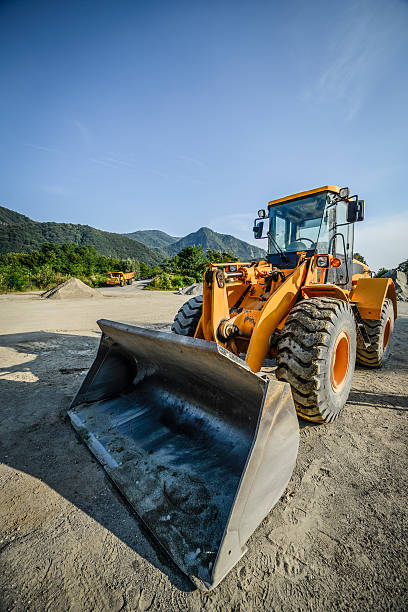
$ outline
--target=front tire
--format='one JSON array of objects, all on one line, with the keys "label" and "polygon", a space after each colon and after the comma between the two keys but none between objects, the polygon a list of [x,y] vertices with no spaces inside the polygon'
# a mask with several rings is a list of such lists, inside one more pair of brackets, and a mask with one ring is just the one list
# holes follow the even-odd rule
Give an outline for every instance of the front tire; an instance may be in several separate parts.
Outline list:
[{"label": "front tire", "polygon": [[194,337],[197,326],[202,314],[203,302],[203,296],[199,295],[190,299],[180,308],[175,317],[172,326],[172,331],[177,334],[187,336]]},{"label": "front tire", "polygon": [[297,412],[304,419],[318,423],[335,421],[348,399],[355,367],[356,351],[356,327],[353,313],[348,303],[341,300],[330,298],[310,298],[302,301],[295,306],[288,317],[278,343],[277,368],[276,374],[277,378],[290,384]]},{"label": "front tire", "polygon": [[391,299],[386,299],[383,306],[380,320],[369,320],[365,319],[364,323],[372,345],[366,349],[359,338],[357,342],[357,363],[369,367],[376,368],[381,367],[383,363],[387,360],[390,354],[391,346],[391,338],[394,327],[394,311]]}]

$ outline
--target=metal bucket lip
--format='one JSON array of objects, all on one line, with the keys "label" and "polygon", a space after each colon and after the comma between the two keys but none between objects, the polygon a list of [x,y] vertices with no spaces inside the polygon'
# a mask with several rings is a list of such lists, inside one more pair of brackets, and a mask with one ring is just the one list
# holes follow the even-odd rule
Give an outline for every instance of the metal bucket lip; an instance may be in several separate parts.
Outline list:
[{"label": "metal bucket lip", "polygon": [[[270,409],[269,386],[273,387],[275,381],[280,386],[279,399],[284,402],[289,396],[293,406],[294,427],[292,427],[292,464],[289,468],[289,476],[276,495],[276,499],[270,506],[262,519],[270,512],[284,491],[289,481],[295,465],[299,446],[299,430],[297,417],[289,385],[285,383],[272,380],[265,376],[264,381],[265,386],[256,427],[249,452],[245,463],[229,514],[212,572],[212,585],[206,585],[208,590],[214,589],[244,555],[248,550],[245,544],[247,537],[243,543],[239,537],[239,534],[231,523],[236,521],[235,515],[238,510],[238,506],[246,508],[247,503],[252,494],[255,487],[255,481],[248,478],[248,470],[250,465],[254,460],[254,454],[262,457],[264,449],[260,441],[265,429],[264,417]],[[228,566],[227,550],[232,540],[233,546],[237,537],[240,554],[235,556],[233,564]],[[262,464],[262,458],[255,471],[256,475]],[[223,571],[217,566],[219,561],[224,567]],[[252,534],[258,527],[261,521],[251,530]],[[272,419],[273,423],[276,416],[276,411]],[[281,403],[274,406],[277,410]],[[218,575],[215,579],[216,570]]]},{"label": "metal bucket lip", "polygon": [[250,369],[249,365],[242,359],[220,345],[213,341],[209,341],[192,337],[175,334],[137,326],[131,323],[126,323],[118,322],[106,319],[98,319],[97,323],[103,333],[109,336],[107,329],[112,328],[122,332],[127,332],[132,334],[149,338],[156,338],[175,346],[186,345],[194,346],[205,351],[217,353],[221,356],[226,358],[245,370],[254,374]]}]

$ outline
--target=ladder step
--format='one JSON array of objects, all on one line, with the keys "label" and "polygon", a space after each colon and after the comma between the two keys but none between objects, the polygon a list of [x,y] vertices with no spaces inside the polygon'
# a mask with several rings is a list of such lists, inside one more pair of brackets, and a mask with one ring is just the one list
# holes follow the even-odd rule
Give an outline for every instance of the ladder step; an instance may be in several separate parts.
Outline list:
[{"label": "ladder step", "polygon": [[356,302],[350,302],[351,307],[355,318],[356,324],[357,332],[363,344],[365,349],[370,348],[371,342],[366,328],[364,322],[358,309],[358,306]]}]

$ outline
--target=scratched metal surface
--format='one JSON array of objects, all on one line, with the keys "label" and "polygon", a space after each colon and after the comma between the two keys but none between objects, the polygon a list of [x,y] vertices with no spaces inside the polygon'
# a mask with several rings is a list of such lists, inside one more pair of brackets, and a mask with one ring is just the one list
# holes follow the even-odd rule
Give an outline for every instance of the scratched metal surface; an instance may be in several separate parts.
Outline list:
[{"label": "scratched metal surface", "polygon": [[296,459],[298,428],[292,399],[286,385],[251,373],[243,361],[213,343],[143,329],[119,323],[100,321],[100,326],[104,334],[97,357],[69,411],[72,424],[132,506],[182,570],[202,589],[213,588],[246,551],[245,542],[279,497],[291,474]]}]

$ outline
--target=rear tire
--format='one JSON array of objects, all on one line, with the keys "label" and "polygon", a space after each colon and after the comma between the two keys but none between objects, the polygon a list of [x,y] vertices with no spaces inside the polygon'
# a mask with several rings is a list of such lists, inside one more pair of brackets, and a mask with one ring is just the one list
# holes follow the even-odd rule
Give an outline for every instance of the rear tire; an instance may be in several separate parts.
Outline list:
[{"label": "rear tire", "polygon": [[203,295],[193,297],[189,300],[180,308],[175,317],[172,326],[172,331],[177,334],[187,336],[194,337],[195,332],[202,313]]},{"label": "rear tire", "polygon": [[391,346],[391,338],[394,327],[394,311],[391,299],[386,299],[383,306],[380,320],[371,320],[365,319],[364,323],[372,345],[368,348],[364,348],[360,339],[357,340],[357,363],[365,366],[374,368],[381,367],[383,363],[387,360],[390,354]]},{"label": "rear tire", "polygon": [[353,313],[348,303],[341,300],[330,298],[312,298],[302,301],[294,307],[288,317],[278,343],[277,368],[276,374],[277,378],[290,384],[297,412],[304,419],[318,423],[335,421],[348,399],[355,367],[356,349],[356,327]]}]

